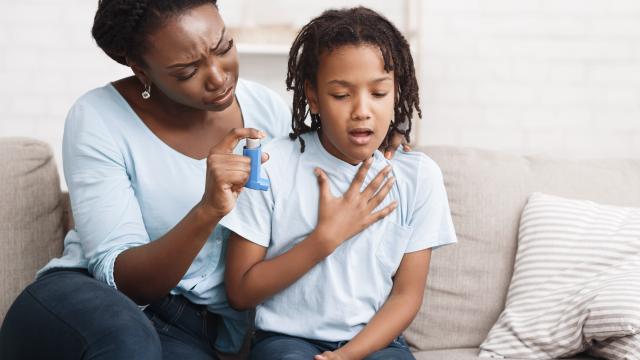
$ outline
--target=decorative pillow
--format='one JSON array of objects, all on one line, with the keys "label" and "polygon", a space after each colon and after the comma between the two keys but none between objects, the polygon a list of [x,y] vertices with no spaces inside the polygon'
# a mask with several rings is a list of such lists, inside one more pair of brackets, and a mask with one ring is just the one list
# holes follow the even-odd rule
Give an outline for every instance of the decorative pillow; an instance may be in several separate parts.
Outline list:
[{"label": "decorative pillow", "polygon": [[531,359],[552,359],[574,355],[594,345],[593,352],[608,359],[629,359],[620,348],[637,349],[637,336],[628,336],[640,333],[640,238],[640,208],[618,207],[597,204],[589,201],[571,200],[534,192],[529,199],[521,218],[515,266],[504,310],[480,347],[480,357]]},{"label": "decorative pillow", "polygon": [[605,340],[602,342],[594,342],[589,352],[590,355],[601,358],[609,359],[632,360],[636,360],[640,359],[640,335],[633,335],[619,338],[613,338]]}]

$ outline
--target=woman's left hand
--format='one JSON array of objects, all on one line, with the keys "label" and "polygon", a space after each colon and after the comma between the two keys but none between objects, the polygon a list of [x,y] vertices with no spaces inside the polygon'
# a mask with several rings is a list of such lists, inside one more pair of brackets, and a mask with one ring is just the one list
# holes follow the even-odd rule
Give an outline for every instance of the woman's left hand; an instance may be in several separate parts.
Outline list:
[{"label": "woman's left hand", "polygon": [[338,351],[327,351],[323,353],[314,357],[314,360],[349,360],[345,356]]},{"label": "woman's left hand", "polygon": [[379,150],[383,151],[385,158],[390,159],[394,156],[399,146],[402,145],[403,147],[403,151],[408,152],[412,150],[406,138],[402,133],[394,132],[386,148],[382,148]]}]

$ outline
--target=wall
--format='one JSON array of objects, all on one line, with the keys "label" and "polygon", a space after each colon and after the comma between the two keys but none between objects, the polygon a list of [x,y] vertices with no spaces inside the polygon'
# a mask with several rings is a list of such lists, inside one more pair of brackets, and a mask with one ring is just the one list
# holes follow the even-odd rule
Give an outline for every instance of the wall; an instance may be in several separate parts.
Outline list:
[{"label": "wall", "polygon": [[501,149],[525,153],[551,153],[575,157],[640,156],[640,2],[633,0],[532,0],[520,1],[498,0],[424,0],[422,4],[420,38],[423,107],[425,114],[420,130],[420,141],[429,144],[451,144]]},{"label": "wall", "polygon": [[[367,4],[384,12],[404,29],[411,29],[405,22],[418,20],[414,54],[418,60],[424,118],[418,125],[418,141],[423,144],[449,144],[492,148],[520,152],[546,152],[577,157],[640,156],[640,2],[633,0],[414,0],[408,15],[405,3],[371,0]],[[60,164],[60,146],[65,114],[74,100],[87,90],[129,74],[128,69],[113,62],[100,52],[89,35],[97,0],[68,0],[63,3],[40,0],[24,0],[6,5],[0,13],[0,124],[0,136],[32,136],[51,143]],[[280,0],[268,4],[255,0],[221,0],[220,4],[230,26],[249,26],[271,28],[284,24],[296,28],[320,11],[321,7],[356,3],[334,0],[329,2]],[[246,47],[241,56],[243,76],[262,81],[284,96],[285,46],[270,53]]]}]

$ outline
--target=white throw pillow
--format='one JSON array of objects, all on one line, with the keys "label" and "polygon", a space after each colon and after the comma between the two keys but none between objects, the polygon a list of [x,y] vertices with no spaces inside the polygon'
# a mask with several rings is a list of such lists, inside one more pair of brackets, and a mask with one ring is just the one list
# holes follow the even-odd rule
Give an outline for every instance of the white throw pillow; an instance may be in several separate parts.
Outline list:
[{"label": "white throw pillow", "polygon": [[599,358],[625,360],[636,360],[640,359],[640,335],[632,335],[628,336],[608,339],[602,342],[595,342],[589,351],[589,354]]},{"label": "white throw pillow", "polygon": [[[552,359],[574,355],[588,349],[594,344],[594,354],[609,359],[630,359],[608,345],[607,339],[625,338],[625,347],[634,350],[629,336],[640,333],[640,208],[621,207],[602,205],[590,201],[572,200],[534,192],[530,197],[521,217],[517,253],[512,277],[504,310],[480,347],[480,357],[531,359]],[[619,349],[622,343],[612,342]]]}]

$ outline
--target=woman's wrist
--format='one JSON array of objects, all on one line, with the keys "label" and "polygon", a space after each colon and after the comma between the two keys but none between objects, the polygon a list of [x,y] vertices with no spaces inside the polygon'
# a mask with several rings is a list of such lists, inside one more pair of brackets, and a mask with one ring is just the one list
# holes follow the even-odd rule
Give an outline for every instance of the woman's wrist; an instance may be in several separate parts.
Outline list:
[{"label": "woman's wrist", "polygon": [[200,202],[194,207],[193,211],[197,219],[201,222],[214,226],[225,216],[220,214],[217,210],[210,207],[206,203]]}]

